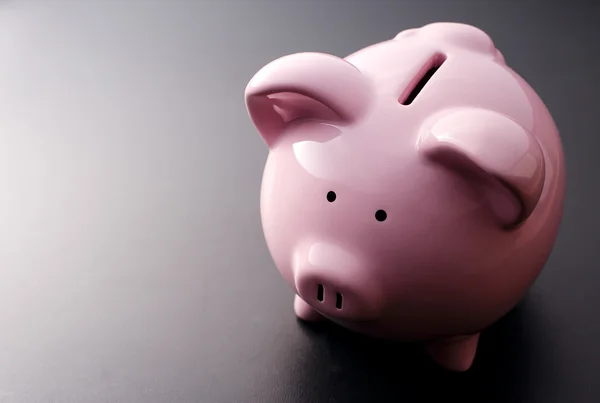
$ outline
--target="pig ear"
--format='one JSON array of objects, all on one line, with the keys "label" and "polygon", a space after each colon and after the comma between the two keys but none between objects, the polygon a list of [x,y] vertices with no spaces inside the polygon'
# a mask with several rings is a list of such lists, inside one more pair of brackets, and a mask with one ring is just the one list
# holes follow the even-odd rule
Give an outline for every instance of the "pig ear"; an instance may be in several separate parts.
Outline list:
[{"label": "pig ear", "polygon": [[512,227],[520,224],[532,213],[541,195],[545,177],[544,155],[537,141],[530,132],[513,120],[503,115],[480,109],[459,110],[438,120],[426,135],[421,138],[418,146],[420,153],[428,159],[469,179],[481,192],[498,221],[505,227]]},{"label": "pig ear", "polygon": [[345,60],[334,56],[320,53],[299,53],[282,57],[268,64],[257,72],[246,87],[245,100],[249,115],[260,134],[269,147],[273,147],[279,137],[291,121],[299,119],[311,119],[334,122],[351,123],[361,117],[365,111],[371,95],[371,90],[366,79],[358,69]]}]

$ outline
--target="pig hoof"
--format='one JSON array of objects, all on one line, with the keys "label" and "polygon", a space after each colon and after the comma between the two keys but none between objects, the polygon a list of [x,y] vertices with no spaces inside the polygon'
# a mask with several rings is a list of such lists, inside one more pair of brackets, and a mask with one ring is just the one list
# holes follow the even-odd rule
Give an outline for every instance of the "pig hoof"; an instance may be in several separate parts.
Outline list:
[{"label": "pig hoof", "polygon": [[313,322],[320,321],[324,319],[324,317],[309,305],[296,294],[294,301],[294,310],[297,317],[302,320],[307,321]]},{"label": "pig hoof", "polygon": [[471,336],[446,339],[429,343],[426,347],[428,353],[439,365],[451,371],[462,372],[466,371],[471,367],[475,357],[479,339],[479,333]]}]

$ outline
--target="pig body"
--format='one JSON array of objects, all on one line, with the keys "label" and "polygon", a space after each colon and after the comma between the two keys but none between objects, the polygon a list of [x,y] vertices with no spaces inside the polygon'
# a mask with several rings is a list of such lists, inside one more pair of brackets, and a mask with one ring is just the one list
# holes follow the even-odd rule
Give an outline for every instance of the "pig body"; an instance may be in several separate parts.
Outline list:
[{"label": "pig body", "polygon": [[304,320],[328,319],[354,331],[375,337],[403,341],[422,340],[435,361],[448,369],[462,371],[470,368],[476,351],[479,333],[515,307],[540,273],[553,248],[561,220],[565,188],[565,173],[561,140],[550,113],[533,89],[505,63],[489,36],[475,27],[453,23],[437,23],[401,32],[395,38],[360,50],[344,59],[319,53],[301,53],[283,57],[264,66],[247,85],[245,96],[250,117],[270,150],[264,172],[261,194],[261,216],[266,242],[279,272],[295,292],[294,310]]}]

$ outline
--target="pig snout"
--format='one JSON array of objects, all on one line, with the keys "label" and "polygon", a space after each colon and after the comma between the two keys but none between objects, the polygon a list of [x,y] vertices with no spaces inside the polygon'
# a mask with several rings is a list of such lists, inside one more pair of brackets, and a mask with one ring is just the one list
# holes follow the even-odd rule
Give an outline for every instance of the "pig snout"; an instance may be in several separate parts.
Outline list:
[{"label": "pig snout", "polygon": [[297,254],[294,266],[294,278],[298,295],[308,304],[316,310],[327,316],[347,320],[363,321],[376,319],[380,313],[381,307],[382,294],[376,280],[362,262],[351,253],[338,246],[324,243],[317,243],[310,246],[305,254]]}]

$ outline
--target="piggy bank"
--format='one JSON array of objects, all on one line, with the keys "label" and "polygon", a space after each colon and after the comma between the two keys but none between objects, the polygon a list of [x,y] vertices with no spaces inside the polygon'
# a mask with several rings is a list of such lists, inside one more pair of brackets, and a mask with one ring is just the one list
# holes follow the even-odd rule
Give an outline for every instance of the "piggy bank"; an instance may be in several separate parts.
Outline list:
[{"label": "piggy bank", "polygon": [[320,53],[298,53],[276,59],[260,69],[245,88],[245,101],[250,118],[269,150],[262,181],[260,198],[261,218],[266,243],[276,267],[295,293],[293,308],[298,318],[307,321],[330,320],[348,329],[374,338],[420,342],[439,366],[454,371],[466,371],[472,366],[481,332],[514,308],[521,300],[541,272],[554,246],[562,217],[565,187],[564,155],[558,130],[546,106],[529,84],[509,67],[489,36],[476,27],[455,23],[435,23],[404,31],[391,39],[365,48],[344,58]]}]

